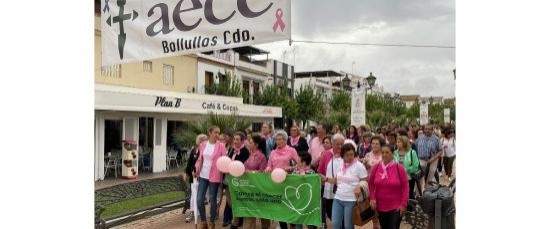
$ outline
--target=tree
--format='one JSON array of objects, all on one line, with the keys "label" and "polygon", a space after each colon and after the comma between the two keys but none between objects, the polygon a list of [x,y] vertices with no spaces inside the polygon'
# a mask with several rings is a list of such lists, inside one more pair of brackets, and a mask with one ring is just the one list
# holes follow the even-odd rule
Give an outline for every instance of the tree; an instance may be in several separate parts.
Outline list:
[{"label": "tree", "polygon": [[307,121],[312,120],[316,118],[324,113],[322,96],[320,93],[316,92],[314,88],[309,85],[304,88],[301,85],[300,90],[296,92],[295,99],[296,107],[297,105],[296,119],[302,121],[302,129],[305,129]]},{"label": "tree", "polygon": [[298,111],[298,103],[289,97],[288,81],[285,79],[282,83],[275,85],[266,85],[261,92],[254,96],[254,101],[253,101],[255,105],[272,106],[277,106],[282,108],[282,113],[283,119],[290,120],[296,118]]},{"label": "tree", "polygon": [[351,113],[351,94],[347,91],[337,91],[332,94],[331,100],[330,98],[329,103],[333,111],[341,111]]},{"label": "tree", "polygon": [[190,122],[187,130],[178,129],[173,136],[175,141],[181,145],[190,148],[194,146],[197,135],[202,134],[207,134],[210,126],[214,125],[219,127],[222,133],[229,129],[236,131],[244,131],[253,124],[249,119],[241,117],[236,113],[232,113],[231,115],[221,115],[210,111],[206,117],[201,117],[198,121]]},{"label": "tree", "polygon": [[224,74],[217,72],[217,77],[219,80],[219,82],[205,87],[205,89],[208,94],[217,95],[236,97],[244,96],[242,92],[243,91],[241,87],[241,81],[232,73],[226,70]]}]

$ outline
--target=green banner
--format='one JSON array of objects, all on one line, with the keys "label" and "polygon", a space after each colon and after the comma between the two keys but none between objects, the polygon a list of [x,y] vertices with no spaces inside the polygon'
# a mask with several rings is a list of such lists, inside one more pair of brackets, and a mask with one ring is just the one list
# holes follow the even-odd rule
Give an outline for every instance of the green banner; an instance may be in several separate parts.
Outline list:
[{"label": "green banner", "polygon": [[239,177],[235,177],[227,175],[226,179],[229,186],[231,197],[233,216],[240,217],[248,217],[263,218],[288,223],[321,226],[321,180],[319,175],[287,175],[286,180],[281,183],[276,183],[272,181],[270,174],[258,173],[247,173]]}]

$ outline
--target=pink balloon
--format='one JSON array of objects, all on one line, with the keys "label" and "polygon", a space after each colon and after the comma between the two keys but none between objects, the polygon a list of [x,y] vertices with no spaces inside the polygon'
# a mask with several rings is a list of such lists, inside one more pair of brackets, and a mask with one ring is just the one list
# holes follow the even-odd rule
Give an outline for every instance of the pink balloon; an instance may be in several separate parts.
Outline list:
[{"label": "pink balloon", "polygon": [[280,168],[276,168],[278,169],[274,169],[271,174],[272,180],[277,183],[279,183],[283,182],[286,178],[287,172]]},{"label": "pink balloon", "polygon": [[232,161],[229,165],[229,172],[232,176],[237,177],[238,177],[244,174],[245,170],[245,168],[244,164],[240,161]]},{"label": "pink balloon", "polygon": [[229,170],[229,165],[231,162],[231,158],[230,158],[226,156],[222,156],[221,158],[220,156],[216,162],[216,165],[219,171],[224,172],[222,173],[227,173]]}]

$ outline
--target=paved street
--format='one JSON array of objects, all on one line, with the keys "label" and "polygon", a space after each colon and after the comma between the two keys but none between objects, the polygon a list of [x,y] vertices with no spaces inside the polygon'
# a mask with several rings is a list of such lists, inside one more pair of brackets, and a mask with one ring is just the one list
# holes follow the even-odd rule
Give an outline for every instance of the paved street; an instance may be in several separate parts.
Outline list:
[{"label": "paved street", "polygon": [[[182,228],[187,229],[191,229],[195,228],[193,222],[189,223],[185,222],[185,214],[182,214],[181,209],[171,211],[161,214],[153,216],[140,220],[116,227],[114,228],[121,229],[180,229]],[[368,223],[368,224],[362,227],[356,227],[356,229],[369,229],[373,228],[372,223]],[[408,229],[413,228],[408,224],[402,223],[400,229]],[[222,222],[220,217],[220,220],[216,221],[216,228],[222,228]],[[440,180],[442,184],[447,185],[450,183],[442,177]],[[162,175],[166,176],[178,174],[175,172],[168,172]],[[273,223],[270,229],[276,229],[278,225],[277,223]],[[453,166],[453,169],[456,173],[456,162]],[[221,209],[224,209],[225,204],[222,204]],[[207,205],[206,211],[209,212],[208,207],[211,205]],[[329,222],[328,228],[333,228]],[[219,211],[223,215],[223,210]]]},{"label": "paved street", "polygon": [[[185,221],[185,215],[181,214],[181,210],[174,210],[166,213],[137,221],[124,225],[114,228],[121,229],[176,229],[180,229],[182,228],[187,229],[191,229],[195,228],[193,222],[187,223]],[[357,227],[355,228],[368,229],[372,228],[372,222],[362,227]],[[216,228],[222,228],[222,221],[218,220],[216,223]],[[407,224],[402,224],[401,227],[403,229],[409,229],[412,227]],[[276,229],[279,223],[273,223],[270,229]],[[329,222],[328,228],[332,228]],[[227,229],[230,227],[225,227]]]}]

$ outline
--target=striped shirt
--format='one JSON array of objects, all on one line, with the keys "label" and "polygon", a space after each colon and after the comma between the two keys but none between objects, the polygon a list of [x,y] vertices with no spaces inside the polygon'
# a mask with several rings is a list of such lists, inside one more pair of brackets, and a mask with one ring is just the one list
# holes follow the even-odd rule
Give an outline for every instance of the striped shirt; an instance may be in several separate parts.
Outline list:
[{"label": "striped shirt", "polygon": [[441,143],[438,138],[434,135],[430,137],[422,136],[418,138],[416,142],[415,142],[417,150],[418,155],[421,160],[428,160],[436,154],[438,153],[438,151],[443,149],[443,147]]}]

